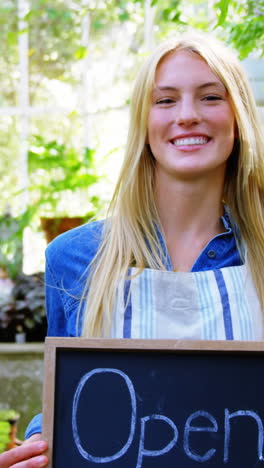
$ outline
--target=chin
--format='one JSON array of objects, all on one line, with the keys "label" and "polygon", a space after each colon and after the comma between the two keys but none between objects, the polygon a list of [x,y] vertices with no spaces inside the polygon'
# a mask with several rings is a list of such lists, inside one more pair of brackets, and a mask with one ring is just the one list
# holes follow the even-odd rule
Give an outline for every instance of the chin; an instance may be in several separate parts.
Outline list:
[{"label": "chin", "polygon": [[210,179],[215,178],[216,180],[220,177],[224,177],[225,171],[225,166],[220,168],[211,166],[212,167],[191,166],[185,167],[187,166],[179,168],[174,168],[173,174],[176,178],[187,179],[189,180],[199,178],[210,177]]}]

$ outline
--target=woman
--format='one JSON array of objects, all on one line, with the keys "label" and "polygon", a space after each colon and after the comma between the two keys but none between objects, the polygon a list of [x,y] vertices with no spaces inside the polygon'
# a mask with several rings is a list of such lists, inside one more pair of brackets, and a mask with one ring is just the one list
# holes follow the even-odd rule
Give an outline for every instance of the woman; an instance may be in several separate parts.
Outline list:
[{"label": "woman", "polygon": [[[131,119],[125,159],[110,207],[108,221],[90,224],[67,233],[55,240],[47,249],[47,310],[50,336],[100,336],[146,338],[228,339],[260,340],[264,336],[262,311],[264,303],[264,287],[262,267],[264,260],[264,243],[263,190],[264,186],[263,139],[253,97],[239,63],[229,51],[211,37],[204,35],[186,35],[161,45],[148,59],[138,75],[131,103]],[[24,468],[44,466],[47,461],[43,453],[46,447],[43,441],[30,443],[31,438],[40,439],[41,421],[38,415],[27,429],[28,443],[0,457],[0,467]]]}]

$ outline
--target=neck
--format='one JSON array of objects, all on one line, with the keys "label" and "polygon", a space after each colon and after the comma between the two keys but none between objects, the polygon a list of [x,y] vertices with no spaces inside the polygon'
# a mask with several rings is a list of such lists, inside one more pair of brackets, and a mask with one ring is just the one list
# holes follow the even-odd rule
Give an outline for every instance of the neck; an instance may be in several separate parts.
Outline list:
[{"label": "neck", "polygon": [[166,243],[174,268],[184,271],[188,271],[201,251],[210,240],[213,237],[225,230],[223,225],[220,219],[223,214],[222,193],[222,184],[211,183],[200,181],[196,183],[183,181],[179,181],[172,184],[162,184],[160,180],[156,182],[156,204],[163,232],[165,236]]},{"label": "neck", "polygon": [[223,184],[217,184],[214,179],[211,184],[207,182],[199,181],[195,183],[192,181],[177,181],[172,184],[168,183],[164,184],[158,179],[155,187],[156,203],[162,226],[165,231],[173,226],[178,231],[194,228],[199,230],[203,226],[213,223],[213,219],[218,220],[223,213],[222,196],[223,188]]}]

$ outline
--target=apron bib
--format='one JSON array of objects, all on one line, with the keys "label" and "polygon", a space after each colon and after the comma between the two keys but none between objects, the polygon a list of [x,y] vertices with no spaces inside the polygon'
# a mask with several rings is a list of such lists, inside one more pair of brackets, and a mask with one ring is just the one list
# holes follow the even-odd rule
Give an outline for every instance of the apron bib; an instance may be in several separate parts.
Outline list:
[{"label": "apron bib", "polygon": [[[112,330],[111,334],[113,338],[168,339],[221,340],[262,340],[264,336],[263,314],[249,270],[245,265],[214,270],[197,272],[176,272],[145,269],[125,283],[125,288],[119,287],[114,312]],[[130,273],[133,277],[139,270],[135,268],[131,268]]]}]

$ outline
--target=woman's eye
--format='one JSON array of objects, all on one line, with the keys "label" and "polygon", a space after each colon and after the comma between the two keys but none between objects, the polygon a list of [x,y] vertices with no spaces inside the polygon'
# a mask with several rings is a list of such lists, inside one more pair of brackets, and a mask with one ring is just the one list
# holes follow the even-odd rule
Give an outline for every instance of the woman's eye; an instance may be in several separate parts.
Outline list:
[{"label": "woman's eye", "polygon": [[156,104],[170,104],[174,102],[174,100],[170,98],[163,98],[158,100],[157,99]]},{"label": "woman's eye", "polygon": [[219,96],[215,95],[209,95],[207,96],[206,97],[205,95],[204,100],[209,101],[221,100],[223,99]]}]

